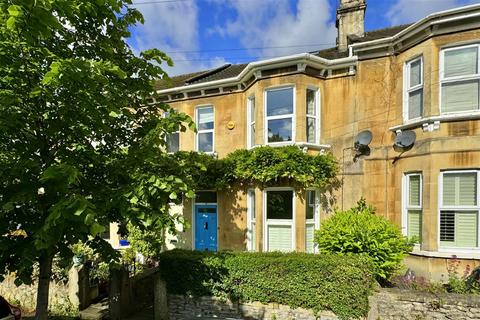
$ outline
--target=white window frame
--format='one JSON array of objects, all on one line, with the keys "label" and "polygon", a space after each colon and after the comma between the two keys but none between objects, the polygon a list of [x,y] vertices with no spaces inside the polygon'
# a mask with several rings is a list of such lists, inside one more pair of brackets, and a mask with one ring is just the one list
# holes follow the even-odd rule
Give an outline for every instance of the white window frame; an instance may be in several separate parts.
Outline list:
[{"label": "white window frame", "polygon": [[[306,215],[305,218],[305,250],[307,253],[306,243],[307,245],[306,230],[307,225],[313,225],[314,227],[314,232],[320,228],[320,191],[317,189],[307,189],[306,192],[307,194],[305,198],[306,205],[305,207],[305,211],[309,205],[308,200],[308,192],[311,191],[315,191],[314,208],[314,215],[313,219],[306,219]],[[318,253],[318,248],[316,244],[314,244],[314,253]]]},{"label": "white window frame", "polygon": [[256,121],[255,114],[251,113],[256,111],[256,107],[255,103],[256,103],[254,94],[252,95],[247,98],[247,148],[249,149],[253,148],[256,144],[255,142],[256,134]]},{"label": "white window frame", "polygon": [[[438,178],[439,193],[438,200],[438,213],[437,234],[437,238],[438,252],[465,253],[479,252],[480,244],[480,193],[478,189],[480,185],[480,170],[446,170],[441,172]],[[442,211],[477,211],[477,247],[468,247],[464,248],[460,247],[442,247],[440,244],[440,217]],[[456,173],[476,173],[477,180],[476,181],[477,185],[476,192],[477,190],[476,199],[476,206],[443,206],[443,178],[445,174],[454,174]]]},{"label": "white window frame", "polygon": [[[287,84],[289,85],[285,85],[267,88],[264,92],[264,137],[265,145],[290,145],[295,142],[296,130],[296,86],[291,84]],[[293,109],[291,114],[272,116],[267,116],[267,112],[268,92],[287,89],[290,88],[293,92]],[[268,120],[279,120],[281,119],[292,119],[292,134],[291,141],[272,142],[268,142]]]},{"label": "white window frame", "polygon": [[202,109],[208,108],[212,108],[213,112],[213,129],[206,129],[202,130],[198,129],[195,139],[195,149],[198,153],[199,151],[199,135],[202,133],[212,133],[212,151],[205,152],[201,151],[207,154],[214,154],[215,152],[215,107],[211,104],[207,104],[205,105],[201,105],[196,107],[195,110],[195,123],[198,124],[199,122],[199,110]]},{"label": "white window frame", "polygon": [[[307,129],[308,127],[308,119],[314,119],[315,121],[315,139],[314,144],[320,144],[321,125],[320,120],[320,91],[318,87],[310,86],[308,86],[305,91],[306,96],[305,97],[305,101],[306,122],[305,124]],[[315,91],[315,111],[316,115],[310,115],[308,114],[307,105],[307,94],[308,90]],[[308,132],[306,129],[306,134],[305,139],[307,143],[311,143],[309,142],[308,141]]]},{"label": "white window frame", "polygon": [[[176,152],[172,152],[168,150],[168,140],[167,140],[169,135],[173,134],[178,133],[179,137],[178,142],[179,140],[178,147],[179,152],[180,150],[180,130],[177,130],[177,131],[169,133],[166,133],[164,140],[166,145],[165,146],[165,150],[166,150],[168,154],[173,154]],[[169,112],[164,112],[162,116],[163,118],[167,118],[169,116]]]},{"label": "white window frame", "polygon": [[[422,118],[424,113],[424,92],[425,94],[424,87],[424,65],[423,56],[419,56],[406,62],[404,66],[404,80],[403,89],[404,87],[403,94],[403,114],[404,122],[414,121]],[[420,117],[413,118],[409,118],[409,97],[410,93],[422,90],[422,96],[421,113]],[[420,60],[420,84],[410,87],[410,73],[411,65]]]},{"label": "white window frame", "polygon": [[[475,109],[457,112],[444,112],[442,109],[443,102],[442,99],[442,92],[443,84],[453,83],[472,80],[480,80],[480,43],[476,43],[472,44],[462,45],[445,47],[440,50],[440,55],[439,64],[440,62],[439,71],[439,79],[440,77],[439,86],[439,109],[441,115],[456,114],[475,114],[480,113],[480,107],[479,105],[479,109]],[[477,74],[468,76],[458,76],[447,78],[444,77],[445,71],[444,72],[445,52],[446,52],[464,49],[467,48],[471,48],[473,47],[477,48],[477,60]],[[480,104],[480,99],[478,103]]]},{"label": "white window frame", "polygon": [[[291,226],[292,238],[292,246],[291,252],[296,251],[296,234],[295,230],[296,222],[296,199],[297,197],[294,189],[289,187],[274,187],[270,188],[265,188],[263,191],[263,252],[269,252],[268,235],[268,228],[270,225],[283,226]],[[292,219],[271,219],[275,221],[270,221],[267,218],[267,191],[292,191]]]},{"label": "white window frame", "polygon": [[[402,215],[402,233],[404,236],[408,236],[408,210],[417,210],[421,211],[422,217],[421,221],[422,225],[420,227],[422,233],[423,231],[423,176],[422,172],[412,172],[410,173],[406,173],[403,175],[402,190],[403,194],[402,201],[403,206]],[[410,193],[409,186],[410,177],[419,175],[420,179],[419,197],[420,203],[419,205],[409,205],[409,197]],[[419,247],[421,243],[418,243],[414,245]]]},{"label": "white window frame", "polygon": [[247,192],[247,251],[256,251],[256,244],[253,240],[253,234],[255,233],[256,237],[256,218],[255,210],[256,208],[255,189],[248,189]]}]

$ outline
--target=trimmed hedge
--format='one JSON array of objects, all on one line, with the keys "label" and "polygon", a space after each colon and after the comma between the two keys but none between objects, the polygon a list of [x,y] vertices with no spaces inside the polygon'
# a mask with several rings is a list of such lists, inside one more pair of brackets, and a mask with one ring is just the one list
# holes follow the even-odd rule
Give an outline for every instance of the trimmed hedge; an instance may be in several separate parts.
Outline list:
[{"label": "trimmed hedge", "polygon": [[330,310],[343,319],[358,318],[366,316],[368,312],[368,299],[374,283],[374,278],[371,264],[367,259],[360,257],[349,257],[334,255],[319,255],[299,253],[213,253],[192,251],[174,250],[160,254],[161,273],[167,284],[168,292],[174,294],[185,294],[199,297],[200,296],[210,295],[242,302],[258,301],[264,303],[277,303],[296,308],[300,307],[316,311]]}]

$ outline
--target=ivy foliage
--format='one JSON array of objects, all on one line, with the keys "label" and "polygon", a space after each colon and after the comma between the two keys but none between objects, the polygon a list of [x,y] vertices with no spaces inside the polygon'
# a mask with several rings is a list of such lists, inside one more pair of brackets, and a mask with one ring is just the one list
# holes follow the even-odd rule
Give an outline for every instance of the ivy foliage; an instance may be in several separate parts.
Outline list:
[{"label": "ivy foliage", "polygon": [[229,170],[225,175],[230,179],[234,179],[243,183],[256,185],[262,187],[277,185],[282,182],[286,182],[290,185],[299,188],[325,188],[338,184],[337,177],[338,169],[337,162],[331,153],[324,154],[312,155],[304,152],[296,146],[289,146],[276,148],[269,146],[264,146],[248,150],[238,150],[228,155],[225,160],[227,164],[226,168]]},{"label": "ivy foliage", "polygon": [[376,215],[374,209],[366,204],[365,199],[362,198],[355,207],[343,212],[339,211],[322,223],[321,228],[315,232],[315,242],[318,246],[321,253],[332,253],[350,256],[359,255],[370,259],[373,264],[376,278],[380,281],[387,280],[400,266],[405,255],[411,251],[415,240],[408,240],[407,237],[403,236],[397,226],[388,220],[380,216]]},{"label": "ivy foliage", "polygon": [[166,282],[169,293],[193,295],[197,297],[210,295],[242,302],[278,303],[295,308],[301,307],[319,312],[323,310],[331,310],[342,319],[360,319],[368,314],[368,297],[373,287],[374,279],[370,262],[361,256],[317,255],[298,253],[252,253],[238,252],[214,253],[191,251],[173,250],[160,254],[161,272]]}]

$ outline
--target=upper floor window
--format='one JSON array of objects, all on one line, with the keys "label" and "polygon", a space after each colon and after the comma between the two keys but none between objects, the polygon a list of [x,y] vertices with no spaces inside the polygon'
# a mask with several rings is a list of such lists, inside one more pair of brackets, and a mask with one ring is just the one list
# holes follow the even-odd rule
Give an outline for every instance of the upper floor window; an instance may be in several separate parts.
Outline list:
[{"label": "upper floor window", "polygon": [[179,151],[179,140],[180,134],[177,130],[177,132],[167,134],[166,138],[167,152],[169,153],[173,153]]},{"label": "upper floor window", "polygon": [[248,121],[247,128],[247,148],[251,148],[256,145],[255,144],[256,125],[255,116],[255,98],[256,97],[252,96],[248,98],[247,105],[247,117]]},{"label": "upper floor window", "polygon": [[404,119],[409,120],[421,117],[423,113],[423,61],[422,56],[406,63],[404,73],[405,84],[404,105]]},{"label": "upper floor window", "polygon": [[422,176],[419,172],[405,175],[405,191],[404,214],[403,227],[406,228],[405,233],[409,238],[415,237],[419,243],[421,243],[422,231]]},{"label": "upper floor window", "polygon": [[285,88],[271,89],[266,91],[266,135],[265,140],[269,143],[288,142],[294,140],[294,87],[287,87]]},{"label": "upper floor window", "polygon": [[307,142],[316,144],[320,143],[319,138],[319,108],[318,89],[307,89],[306,94],[306,134]]},{"label": "upper floor window", "polygon": [[475,248],[479,247],[478,239],[479,231],[479,225],[478,221],[480,208],[478,198],[478,171],[457,171],[453,172],[443,172],[441,178],[441,184],[440,219],[440,246],[458,248],[458,247],[469,248]]},{"label": "upper floor window", "polygon": [[202,107],[197,107],[196,112],[197,133],[196,138],[196,143],[197,151],[201,152],[210,153],[214,153],[214,110],[213,106],[206,106]]},{"label": "upper floor window", "polygon": [[441,85],[441,113],[447,113],[473,111],[479,110],[480,62],[480,44],[474,44],[465,46],[445,49],[441,51],[440,79]]}]

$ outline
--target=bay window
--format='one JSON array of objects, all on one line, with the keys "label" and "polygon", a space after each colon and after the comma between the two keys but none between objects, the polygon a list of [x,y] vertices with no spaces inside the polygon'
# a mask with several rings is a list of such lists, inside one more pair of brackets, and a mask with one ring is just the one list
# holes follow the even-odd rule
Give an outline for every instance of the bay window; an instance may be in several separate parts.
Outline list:
[{"label": "bay window", "polygon": [[294,116],[294,87],[285,87],[281,88],[270,89],[266,91],[266,121],[265,140],[269,143],[277,143],[294,141],[294,129],[295,125]]},{"label": "bay window", "polygon": [[480,208],[478,198],[478,171],[448,171],[442,173],[441,178],[440,224],[439,229],[440,233],[439,238],[440,248],[479,248],[478,240],[479,228],[478,220]]},{"label": "bay window", "polygon": [[197,135],[196,136],[196,148],[198,152],[213,153],[214,151],[214,111],[213,106],[204,106],[202,107],[197,107],[196,112]]},{"label": "bay window", "polygon": [[442,50],[441,55],[440,75],[441,91],[441,113],[449,113],[475,111],[479,111],[480,77],[479,67],[480,63],[480,44],[473,44],[460,47],[449,48]]},{"label": "bay window", "polygon": [[423,114],[423,61],[422,56],[406,63],[404,71],[405,86],[404,101],[404,120],[410,120],[420,118]]}]

